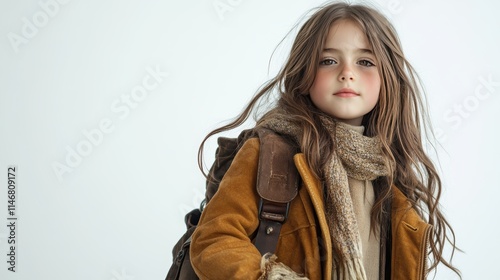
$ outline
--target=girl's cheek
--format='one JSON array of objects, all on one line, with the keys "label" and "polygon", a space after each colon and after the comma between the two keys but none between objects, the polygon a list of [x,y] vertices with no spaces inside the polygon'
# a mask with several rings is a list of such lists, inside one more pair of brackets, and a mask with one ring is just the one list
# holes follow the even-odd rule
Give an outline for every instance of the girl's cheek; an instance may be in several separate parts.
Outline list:
[{"label": "girl's cheek", "polygon": [[330,86],[334,78],[330,72],[331,71],[321,71],[321,70],[317,72],[316,78],[314,84],[316,88],[317,89],[321,91],[327,90]]},{"label": "girl's cheek", "polygon": [[365,86],[373,90],[378,89],[378,90],[380,89],[381,81],[378,72],[374,73],[367,73],[363,76],[365,76],[363,80],[365,81]]}]

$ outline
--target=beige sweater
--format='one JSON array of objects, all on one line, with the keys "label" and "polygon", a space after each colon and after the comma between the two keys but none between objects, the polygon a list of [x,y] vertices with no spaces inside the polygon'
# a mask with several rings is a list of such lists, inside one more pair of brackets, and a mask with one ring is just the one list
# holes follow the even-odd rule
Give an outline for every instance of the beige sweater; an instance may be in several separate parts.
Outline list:
[{"label": "beige sweater", "polygon": [[[356,216],[362,243],[363,262],[365,270],[368,279],[379,279],[380,247],[380,241],[379,230],[375,234],[370,231],[370,221],[371,211],[375,198],[372,182],[370,181],[362,181],[351,178],[348,178],[350,191],[355,214]],[[363,125],[358,127],[353,127],[357,131],[362,134],[364,130]]]}]

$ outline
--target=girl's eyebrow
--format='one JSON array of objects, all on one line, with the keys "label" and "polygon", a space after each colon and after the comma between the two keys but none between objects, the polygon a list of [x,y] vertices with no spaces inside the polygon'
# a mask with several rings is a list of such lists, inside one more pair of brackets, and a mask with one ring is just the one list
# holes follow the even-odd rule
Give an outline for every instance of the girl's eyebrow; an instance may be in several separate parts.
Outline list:
[{"label": "girl's eyebrow", "polygon": [[[367,53],[373,55],[373,51],[370,49],[362,48],[354,50],[356,53],[360,53],[362,54]],[[327,48],[323,49],[323,52],[335,53],[336,52],[342,52],[338,49],[334,48]]]}]

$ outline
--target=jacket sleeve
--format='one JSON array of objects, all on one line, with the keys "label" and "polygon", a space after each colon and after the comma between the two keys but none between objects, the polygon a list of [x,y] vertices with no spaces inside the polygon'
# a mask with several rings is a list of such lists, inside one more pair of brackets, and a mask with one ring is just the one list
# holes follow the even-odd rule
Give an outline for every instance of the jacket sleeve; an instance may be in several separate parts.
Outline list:
[{"label": "jacket sleeve", "polygon": [[256,191],[256,183],[259,149],[259,141],[257,137],[247,140],[235,157],[232,164],[226,173],[216,193],[204,209],[197,228],[192,237],[190,252],[192,266],[200,279],[256,279],[261,275],[260,266],[261,255],[252,243],[250,237],[255,231],[259,224],[258,213],[258,203],[259,197]]}]

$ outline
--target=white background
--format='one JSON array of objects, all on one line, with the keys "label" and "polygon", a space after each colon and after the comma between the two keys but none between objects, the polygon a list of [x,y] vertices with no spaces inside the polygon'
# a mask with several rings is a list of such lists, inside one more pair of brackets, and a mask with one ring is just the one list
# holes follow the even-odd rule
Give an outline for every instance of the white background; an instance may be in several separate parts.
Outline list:
[{"label": "white background", "polygon": [[[197,147],[206,133],[238,113],[263,82],[273,76],[287,54],[293,35],[286,38],[269,61],[276,46],[309,9],[319,5],[323,1],[247,1],[243,0],[175,1],[61,1],[3,1],[0,6],[0,279],[164,279],[171,262],[171,248],[184,231],[183,214],[200,203],[204,190],[204,179],[197,168]],[[498,160],[500,156],[498,124],[500,101],[500,22],[498,1],[380,0],[372,3],[391,19],[400,35],[405,53],[420,75],[426,88],[432,120],[442,146],[438,151],[444,188],[442,204],[447,217],[456,231],[457,243],[466,252],[457,254],[454,263],[463,271],[464,279],[498,279],[497,255],[500,250]],[[7,271],[8,236],[7,219],[7,165],[17,165],[17,273]],[[130,106],[121,99],[129,97],[143,84],[145,78],[151,88]],[[457,279],[447,269],[440,268],[435,279]],[[211,161],[215,140],[207,148],[207,163]],[[228,5],[229,10],[218,13],[213,4]],[[54,172],[54,165],[67,166],[66,172]],[[79,149],[86,155],[79,159],[70,153]],[[100,138],[96,133],[102,121],[106,127]],[[85,131],[94,135],[94,144],[89,145]],[[155,70],[169,75],[153,77],[149,72]],[[43,3],[56,3],[47,9]]]}]

